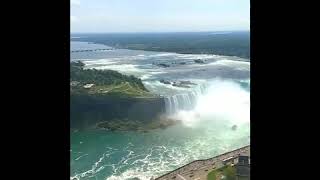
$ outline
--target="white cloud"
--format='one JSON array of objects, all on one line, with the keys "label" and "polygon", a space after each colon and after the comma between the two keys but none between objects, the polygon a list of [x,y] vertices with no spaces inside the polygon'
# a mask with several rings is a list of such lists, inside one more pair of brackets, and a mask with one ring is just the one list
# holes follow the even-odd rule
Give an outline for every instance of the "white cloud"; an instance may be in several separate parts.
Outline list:
[{"label": "white cloud", "polygon": [[80,0],[71,0],[71,6],[76,6],[80,5]]}]

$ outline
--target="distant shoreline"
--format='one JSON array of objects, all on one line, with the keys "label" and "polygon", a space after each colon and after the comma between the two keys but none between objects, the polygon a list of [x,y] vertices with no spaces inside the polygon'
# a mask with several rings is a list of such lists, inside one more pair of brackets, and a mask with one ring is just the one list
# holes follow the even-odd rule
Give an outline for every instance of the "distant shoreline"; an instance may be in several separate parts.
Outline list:
[{"label": "distant shoreline", "polygon": [[170,52],[182,54],[210,54],[226,56],[234,56],[251,60],[250,59],[250,31],[221,31],[217,32],[195,32],[149,33],[89,33],[73,34],[73,37],[81,37],[79,38],[72,38],[72,40],[77,41],[93,42],[97,44],[102,44],[116,48],[120,48],[134,50],[140,50],[162,52]]},{"label": "distant shoreline", "polygon": [[[186,52],[184,53],[184,52],[166,51],[161,51],[154,49],[139,49],[123,47],[118,47],[108,44],[100,43],[89,41],[85,41],[79,40],[81,41],[75,40],[71,40],[69,41],[80,42],[84,42],[92,44],[98,44],[106,46],[112,49],[109,50],[121,49],[132,50],[148,51],[152,52],[167,53],[174,53],[178,54],[193,55],[202,55],[198,53],[194,53],[190,52],[191,53]],[[242,57],[234,55],[216,54],[218,53],[211,54],[213,53],[202,53],[202,54],[209,55],[226,56],[232,57],[236,57],[241,58],[246,60],[248,60],[243,62],[250,62],[250,57]],[[73,53],[73,51],[70,51],[70,53]],[[95,50],[91,50],[89,51],[93,51]]]}]

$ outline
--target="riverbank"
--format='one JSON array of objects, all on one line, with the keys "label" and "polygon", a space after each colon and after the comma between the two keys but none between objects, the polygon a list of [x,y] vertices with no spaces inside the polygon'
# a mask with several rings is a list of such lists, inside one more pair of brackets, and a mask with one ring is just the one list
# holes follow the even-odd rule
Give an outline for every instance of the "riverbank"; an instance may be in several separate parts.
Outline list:
[{"label": "riverbank", "polygon": [[70,97],[70,120],[72,129],[82,130],[96,128],[101,128],[113,131],[129,131],[133,130],[138,131],[147,131],[151,129],[164,128],[176,123],[175,121],[169,120],[159,121],[161,115],[165,114],[165,103],[163,98],[156,96],[147,90],[140,79],[133,76],[127,76],[111,70],[107,70],[85,69],[85,65],[80,61],[76,62],[71,62]]},{"label": "riverbank", "polygon": [[[70,101],[70,124],[71,128],[80,129],[78,130],[94,129],[98,126],[96,125],[100,123],[100,127],[104,127],[105,129],[118,130],[136,130],[140,129],[142,130],[151,128],[144,128],[149,124],[153,124],[149,126],[153,128],[155,123],[151,122],[160,121],[161,117],[166,113],[165,104],[165,100],[162,98],[142,98],[132,97],[110,96],[103,96],[81,95],[72,95]],[[161,128],[162,124],[158,122],[156,127]],[[135,127],[129,128],[130,124],[135,124]]]},{"label": "riverbank", "polygon": [[128,33],[118,34],[114,33],[102,34],[72,34],[80,38],[72,39],[74,41],[82,41],[93,42],[99,44],[104,44],[110,47],[137,50],[141,50],[161,52],[172,52],[182,54],[211,54],[232,56],[236,56],[250,59],[250,31],[233,31],[235,32],[219,33],[218,34],[211,32],[192,32],[170,33]]}]

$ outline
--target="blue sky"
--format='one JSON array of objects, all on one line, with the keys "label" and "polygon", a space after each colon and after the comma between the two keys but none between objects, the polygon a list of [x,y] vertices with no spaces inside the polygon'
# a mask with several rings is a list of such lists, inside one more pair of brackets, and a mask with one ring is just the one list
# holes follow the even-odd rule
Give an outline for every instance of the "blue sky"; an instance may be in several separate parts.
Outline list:
[{"label": "blue sky", "polygon": [[250,24],[250,0],[71,0],[71,32],[154,32],[164,32],[219,31],[244,30],[249,30]]}]

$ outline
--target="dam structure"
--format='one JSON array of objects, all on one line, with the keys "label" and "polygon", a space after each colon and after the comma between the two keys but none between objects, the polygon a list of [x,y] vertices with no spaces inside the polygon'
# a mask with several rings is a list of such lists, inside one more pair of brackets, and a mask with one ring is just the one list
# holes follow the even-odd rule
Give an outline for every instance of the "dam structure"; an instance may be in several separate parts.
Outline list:
[{"label": "dam structure", "polygon": [[211,158],[202,160],[196,160],[179,168],[165,174],[159,177],[152,179],[153,180],[206,180],[207,178],[208,173],[212,171],[213,170],[218,169],[226,165],[233,165],[238,163],[238,158],[241,156],[249,157],[249,169],[250,167],[250,145],[237,149]]}]

